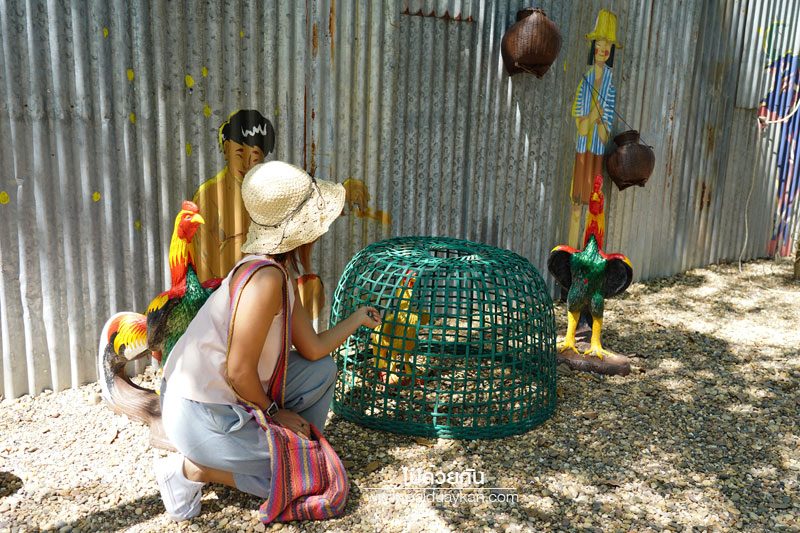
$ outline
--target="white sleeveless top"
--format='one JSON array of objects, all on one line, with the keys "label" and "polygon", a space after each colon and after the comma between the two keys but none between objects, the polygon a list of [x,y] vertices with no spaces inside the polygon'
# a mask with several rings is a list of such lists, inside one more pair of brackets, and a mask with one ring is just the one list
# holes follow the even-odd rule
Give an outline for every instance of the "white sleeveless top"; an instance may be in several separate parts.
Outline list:
[{"label": "white sleeveless top", "polygon": [[[253,260],[264,260],[262,256],[248,255],[236,264],[217,290],[212,294],[201,308],[171,352],[164,368],[163,378],[167,380],[169,393],[194,401],[209,403],[236,405],[239,401],[226,379],[226,362],[230,313],[230,286],[231,274],[240,264]],[[282,348],[283,320],[285,309],[281,309],[274,317],[263,347],[258,365],[258,374],[263,387],[266,392]],[[294,292],[291,284],[287,288],[289,297],[290,319],[294,303]]]}]

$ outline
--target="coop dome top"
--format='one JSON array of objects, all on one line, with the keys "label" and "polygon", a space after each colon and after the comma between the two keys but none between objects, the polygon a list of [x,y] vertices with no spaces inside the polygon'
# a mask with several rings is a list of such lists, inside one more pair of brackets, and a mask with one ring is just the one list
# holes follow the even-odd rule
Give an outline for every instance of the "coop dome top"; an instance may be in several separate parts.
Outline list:
[{"label": "coop dome top", "polygon": [[449,438],[495,438],[524,432],[550,417],[556,406],[555,329],[552,303],[542,278],[530,262],[513,252],[463,240],[438,237],[404,237],[377,242],[360,251],[347,265],[336,289],[331,310],[331,325],[340,322],[360,306],[373,305],[383,312],[383,324],[373,331],[362,327],[334,353],[339,369],[332,410],[342,417],[369,427],[412,435]]}]

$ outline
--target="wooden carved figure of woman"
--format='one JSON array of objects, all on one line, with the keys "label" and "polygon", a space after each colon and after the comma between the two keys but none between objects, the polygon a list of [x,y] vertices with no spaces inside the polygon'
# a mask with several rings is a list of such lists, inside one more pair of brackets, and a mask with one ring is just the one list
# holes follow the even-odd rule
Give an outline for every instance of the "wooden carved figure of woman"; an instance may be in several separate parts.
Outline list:
[{"label": "wooden carved figure of woman", "polygon": [[577,129],[575,162],[571,190],[572,207],[569,238],[570,245],[578,245],[582,206],[588,204],[592,193],[594,177],[602,173],[603,157],[607,141],[609,140],[615,112],[616,92],[612,78],[612,69],[615,50],[617,46],[616,35],[616,17],[613,13],[601,9],[598,15],[594,30],[585,36],[591,43],[588,62],[590,66],[583,76],[577,88],[571,114],[575,120]]}]

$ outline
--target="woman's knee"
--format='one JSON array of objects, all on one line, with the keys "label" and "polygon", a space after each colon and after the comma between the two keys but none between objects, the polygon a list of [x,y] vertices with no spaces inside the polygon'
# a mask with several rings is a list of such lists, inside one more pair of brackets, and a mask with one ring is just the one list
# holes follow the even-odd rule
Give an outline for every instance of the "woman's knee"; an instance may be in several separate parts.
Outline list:
[{"label": "woman's knee", "polygon": [[330,355],[328,355],[315,362],[319,375],[323,378],[326,385],[330,385],[335,382],[338,370],[336,363]]}]

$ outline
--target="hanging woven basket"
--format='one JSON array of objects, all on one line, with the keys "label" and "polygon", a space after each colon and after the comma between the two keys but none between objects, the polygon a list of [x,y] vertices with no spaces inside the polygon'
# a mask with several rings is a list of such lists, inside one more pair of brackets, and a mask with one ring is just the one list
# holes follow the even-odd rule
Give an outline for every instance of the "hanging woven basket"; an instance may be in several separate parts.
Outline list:
[{"label": "hanging woven basket", "polygon": [[501,42],[501,52],[506,69],[511,76],[521,72],[530,72],[540,78],[544,75],[555,60],[560,50],[562,41],[560,32],[554,22],[548,18],[543,10],[538,8],[527,8],[517,12],[517,21],[504,35]]},{"label": "hanging woven basket", "polygon": [[652,148],[639,142],[639,132],[635,130],[628,130],[614,137],[614,141],[617,147],[610,155],[606,156],[606,168],[611,178],[621,191],[633,185],[643,186],[652,174],[655,163],[655,155]]}]

